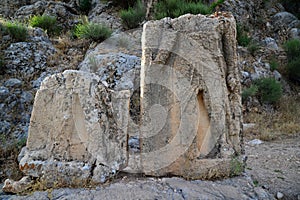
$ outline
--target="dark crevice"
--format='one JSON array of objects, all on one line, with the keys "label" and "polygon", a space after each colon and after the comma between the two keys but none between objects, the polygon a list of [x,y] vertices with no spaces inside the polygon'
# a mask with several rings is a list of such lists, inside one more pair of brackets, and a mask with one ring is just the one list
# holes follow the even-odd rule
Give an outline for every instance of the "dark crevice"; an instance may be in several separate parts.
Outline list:
[{"label": "dark crevice", "polygon": [[94,171],[96,167],[96,165],[97,159],[96,159],[91,166],[90,175],[90,177],[93,177],[94,175]]}]

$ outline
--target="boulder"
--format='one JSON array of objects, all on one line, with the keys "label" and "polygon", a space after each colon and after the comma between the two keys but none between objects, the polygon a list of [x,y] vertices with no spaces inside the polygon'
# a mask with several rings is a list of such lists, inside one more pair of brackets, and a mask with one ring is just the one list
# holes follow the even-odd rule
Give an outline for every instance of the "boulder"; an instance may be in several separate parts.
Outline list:
[{"label": "boulder", "polygon": [[77,10],[70,5],[66,3],[59,1],[54,1],[40,0],[42,1],[38,1],[33,4],[24,6],[17,10],[14,15],[14,19],[20,20],[24,20],[24,19],[28,20],[31,16],[36,15],[46,15],[56,17],[57,23],[58,26],[63,29],[68,29],[73,27],[75,23],[77,23],[78,14]]},{"label": "boulder", "polygon": [[20,162],[20,168],[26,175],[34,177],[40,177],[41,182],[51,187],[62,185],[83,185],[91,179],[95,182],[104,182],[109,176],[113,175],[124,166],[126,165],[126,142],[128,103],[129,96],[127,91],[114,92],[107,89],[100,83],[100,79],[97,75],[78,71],[65,71],[64,73],[51,76],[45,79],[42,84],[36,95],[31,118],[26,150]]},{"label": "boulder", "polygon": [[29,176],[26,176],[21,179],[22,180],[16,181],[15,181],[8,179],[5,180],[4,185],[2,190],[7,193],[20,193],[25,190],[29,188],[32,184],[33,182]]},{"label": "boulder", "polygon": [[285,28],[291,28],[289,29],[296,27],[300,25],[300,22],[297,17],[292,14],[288,12],[280,12],[272,16],[272,22],[276,30],[279,30]]},{"label": "boulder", "polygon": [[237,66],[236,41],[236,25],[234,17],[228,13],[223,13],[216,17],[208,17],[201,15],[192,15],[188,14],[175,19],[165,18],[159,21],[149,21],[144,26],[142,40],[142,46],[143,50],[141,72],[141,110],[142,120],[140,130],[140,154],[139,161],[134,163],[139,165],[138,170],[149,175],[162,176],[172,174],[191,179],[208,179],[230,175],[230,165],[232,157],[243,152],[241,133],[241,121],[242,117],[241,108],[240,85],[239,72]]},{"label": "boulder", "polygon": [[17,10],[21,7],[25,5],[31,4],[36,2],[39,0],[3,0],[1,1],[0,2],[0,9],[1,17],[7,18],[12,16],[16,11]]}]

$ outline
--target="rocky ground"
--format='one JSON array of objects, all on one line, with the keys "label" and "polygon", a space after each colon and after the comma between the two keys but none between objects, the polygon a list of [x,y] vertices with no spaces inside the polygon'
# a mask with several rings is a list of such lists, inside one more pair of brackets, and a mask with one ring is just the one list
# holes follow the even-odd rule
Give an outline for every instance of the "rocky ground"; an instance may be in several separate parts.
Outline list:
[{"label": "rocky ground", "polygon": [[300,199],[300,181],[299,177],[300,171],[300,135],[291,138],[287,138],[259,144],[259,141],[251,140],[246,139],[246,156],[248,157],[246,170],[242,176],[216,181],[190,181],[179,178],[164,178],[130,177],[122,174],[122,178],[118,178],[102,186],[98,186],[94,188],[76,189],[66,188],[35,192],[25,196],[7,195],[0,191],[0,199],[101,199],[227,199]]},{"label": "rocky ground", "polygon": [[281,193],[285,199],[300,199],[300,142],[300,135],[291,138],[279,139],[274,141],[264,142],[261,144],[253,144],[253,140],[249,141],[246,145],[246,152],[248,157],[246,170],[246,174],[250,175],[252,179],[256,186],[264,188],[276,197],[280,197]]}]

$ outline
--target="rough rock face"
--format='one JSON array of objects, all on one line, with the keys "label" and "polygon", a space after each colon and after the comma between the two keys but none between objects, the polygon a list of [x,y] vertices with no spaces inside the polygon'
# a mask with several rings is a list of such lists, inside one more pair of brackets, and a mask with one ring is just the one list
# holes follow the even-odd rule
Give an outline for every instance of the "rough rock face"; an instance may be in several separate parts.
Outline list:
[{"label": "rough rock face", "polygon": [[0,117],[0,136],[9,135],[19,139],[27,137],[28,128],[34,95],[36,90],[39,87],[42,80],[37,78],[44,74],[43,78],[48,75],[53,73],[54,69],[48,67],[49,58],[55,54],[56,50],[45,33],[39,28],[32,29],[29,29],[29,37],[27,42],[23,42],[11,43],[12,41],[9,35],[3,35],[3,40],[0,41],[2,47],[7,46],[2,52],[5,60],[5,64],[2,68],[0,82],[0,106],[1,110]]},{"label": "rough rock face", "polygon": [[34,3],[38,1],[39,0],[4,0],[0,1],[0,12],[3,17],[12,17],[16,10],[20,8],[20,7],[25,5]]},{"label": "rough rock face", "polygon": [[23,191],[29,187],[30,187],[32,182],[33,182],[30,177],[26,176],[21,179],[22,180],[16,181],[12,181],[8,179],[6,180],[4,184],[3,189],[4,192],[19,193]]},{"label": "rough rock face", "polygon": [[17,10],[14,16],[15,19],[22,20],[28,20],[31,16],[36,15],[43,15],[43,14],[56,17],[58,25],[63,29],[66,29],[72,27],[76,22],[78,17],[78,13],[77,12],[74,8],[67,4],[63,2],[49,1],[45,1],[41,0],[43,1],[37,1],[36,3],[29,5],[24,6]]},{"label": "rough rock face", "polygon": [[142,46],[143,52],[141,74],[141,102],[142,124],[140,135],[141,146],[140,161],[140,168],[145,174],[160,175],[174,174],[192,179],[217,177],[229,175],[231,157],[242,153],[241,140],[241,106],[239,73],[237,67],[235,19],[229,14],[225,13],[219,17],[211,18],[200,15],[185,15],[175,19],[166,18],[159,21],[151,21],[145,24],[142,39]]},{"label": "rough rock face", "polygon": [[[139,79],[134,72],[139,71],[139,58],[135,55],[117,52],[110,49],[112,41],[106,41],[102,46],[102,54],[97,48],[88,54],[80,68],[82,71],[67,71],[46,78],[37,93],[31,118],[26,150],[22,154],[20,168],[27,176],[36,177],[48,187],[67,185],[81,186],[90,181],[98,183],[103,182],[119,171],[159,176],[172,174],[191,179],[212,179],[240,173],[242,168],[240,157],[235,157],[243,152],[241,137],[241,112],[240,81],[238,76],[235,33],[235,20],[230,14],[224,13],[216,17],[208,17],[201,15],[185,15],[176,19],[165,18],[159,21],[151,21],[145,24],[142,39],[142,50],[143,48],[140,88],[141,102],[136,98],[135,106],[142,106],[141,121],[132,119],[130,109],[134,91],[140,91],[135,81]],[[130,45],[130,40],[125,46]],[[128,75],[127,79],[121,80]]]},{"label": "rough rock face", "polygon": [[126,141],[128,104],[129,96],[127,91],[116,92],[112,92],[108,90],[101,84],[98,75],[75,71],[65,71],[64,73],[51,76],[44,81],[36,96],[32,115],[27,144],[27,150],[20,162],[20,169],[27,175],[34,177],[40,177],[41,181],[52,186],[58,181],[58,184],[75,185],[84,185],[90,178],[95,182],[104,182],[107,177],[119,170],[126,165]]}]

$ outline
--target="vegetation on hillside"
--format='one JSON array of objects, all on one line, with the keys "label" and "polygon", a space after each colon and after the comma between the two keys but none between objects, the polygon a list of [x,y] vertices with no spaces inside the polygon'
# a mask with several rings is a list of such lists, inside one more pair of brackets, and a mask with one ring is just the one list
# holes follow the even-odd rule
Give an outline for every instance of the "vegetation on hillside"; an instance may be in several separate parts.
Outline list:
[{"label": "vegetation on hillside", "polygon": [[12,38],[14,41],[19,42],[23,42],[27,40],[28,36],[28,30],[26,26],[26,25],[23,24],[16,21],[3,21],[2,28],[1,28],[4,33],[5,34],[9,34]]},{"label": "vegetation on hillside", "polygon": [[101,42],[111,36],[112,32],[109,28],[101,24],[91,23],[87,22],[89,23],[85,23],[76,25],[74,32],[74,35],[79,38],[82,39],[90,39],[97,42]]},{"label": "vegetation on hillside", "polygon": [[130,7],[126,10],[121,10],[120,15],[123,24],[126,28],[130,29],[138,27],[141,22],[145,20],[146,13],[146,9],[145,7],[141,1],[137,1],[137,3],[132,7]]},{"label": "vegetation on hillside", "polygon": [[60,30],[60,29],[57,24],[57,20],[56,17],[48,15],[35,15],[29,19],[29,25],[33,27],[39,27],[46,31],[49,35],[52,35],[59,34]]},{"label": "vegetation on hillside", "polygon": [[198,1],[178,0],[159,0],[155,5],[155,18],[157,19],[161,19],[165,17],[168,17],[175,18],[187,13],[194,14],[204,14],[204,15],[212,13],[218,5],[222,4],[225,1],[223,0],[214,1],[211,5],[203,3],[202,1]]},{"label": "vegetation on hillside", "polygon": [[284,47],[287,53],[288,62],[287,67],[289,78],[293,81],[300,83],[300,40],[298,39],[291,39],[284,44]]}]

